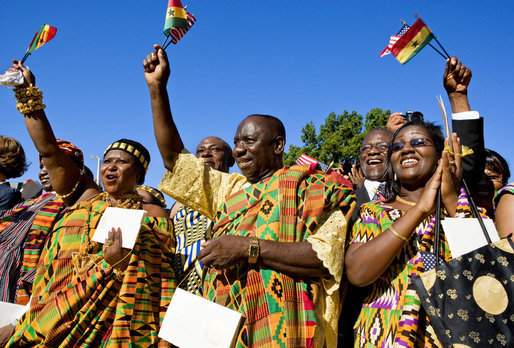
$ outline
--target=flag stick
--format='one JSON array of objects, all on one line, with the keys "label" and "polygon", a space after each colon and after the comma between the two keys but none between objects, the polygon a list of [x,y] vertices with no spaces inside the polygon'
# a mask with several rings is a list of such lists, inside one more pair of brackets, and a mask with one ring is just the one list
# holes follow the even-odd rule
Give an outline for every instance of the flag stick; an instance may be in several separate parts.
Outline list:
[{"label": "flag stick", "polygon": [[436,41],[439,46],[447,56],[448,60],[450,57],[450,56],[441,44],[437,38],[437,37],[434,36],[435,41]]},{"label": "flag stick", "polygon": [[22,65],[30,55],[32,53],[25,53],[25,54],[22,60],[21,61]]},{"label": "flag stick", "polygon": [[429,43],[427,44],[431,47],[445,59],[448,59],[448,57],[444,56],[439,50],[435,48],[432,44]]},{"label": "flag stick", "polygon": [[169,35],[167,35],[166,38],[161,46],[164,50],[165,48],[165,46],[169,38]]},{"label": "flag stick", "polygon": [[165,47],[163,47],[164,50],[168,48],[167,47],[172,43],[172,40],[170,40]]}]

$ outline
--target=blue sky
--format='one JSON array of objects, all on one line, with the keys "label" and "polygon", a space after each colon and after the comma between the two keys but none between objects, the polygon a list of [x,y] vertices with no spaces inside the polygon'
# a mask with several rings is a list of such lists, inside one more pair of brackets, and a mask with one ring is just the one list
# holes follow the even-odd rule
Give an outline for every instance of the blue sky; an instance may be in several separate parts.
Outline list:
[{"label": "blue sky", "polygon": [[[266,1],[233,0],[217,1],[183,0],[198,21],[181,41],[167,49],[173,71],[168,85],[174,117],[187,148],[193,151],[199,140],[210,135],[220,136],[231,144],[237,125],[246,114],[257,113],[273,114],[282,119],[286,127],[288,144],[300,145],[301,128],[311,120],[318,126],[330,112],[342,113],[345,109],[363,114],[375,107],[396,111],[421,110],[427,119],[442,124],[435,96],[441,94],[450,109],[441,81],[445,61],[429,47],[404,66],[390,55],[383,58],[377,56],[401,26],[400,18],[411,24],[415,21],[414,13],[420,14],[451,55],[457,55],[473,72],[469,95],[471,107],[485,117],[485,145],[504,155],[513,167],[514,162],[512,115],[514,70],[512,66],[514,29],[511,24],[514,1],[325,1],[321,2],[284,0]],[[2,71],[7,69],[12,58],[21,58],[37,29],[44,23],[59,28],[56,37],[49,43],[33,53],[26,63],[37,75],[37,84],[44,92],[47,115],[58,137],[72,141],[84,151],[87,165],[95,172],[96,162],[90,155],[101,155],[108,144],[120,138],[130,138],[144,143],[153,155],[146,183],[157,187],[164,171],[153,134],[149,97],[141,63],[154,43],[161,43],[167,1],[45,1],[1,0],[0,5],[1,20],[0,57]],[[3,124],[1,134],[15,137],[21,142],[32,165],[22,179],[35,178],[38,172],[37,154],[27,134],[22,117],[16,110],[13,93],[6,88],[0,88],[0,118]]]}]

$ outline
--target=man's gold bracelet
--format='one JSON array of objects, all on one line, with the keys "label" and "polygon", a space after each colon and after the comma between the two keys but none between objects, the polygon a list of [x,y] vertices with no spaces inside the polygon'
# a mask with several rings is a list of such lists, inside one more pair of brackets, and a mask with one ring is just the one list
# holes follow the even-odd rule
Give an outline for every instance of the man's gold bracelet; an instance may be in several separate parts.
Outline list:
[{"label": "man's gold bracelet", "polygon": [[260,250],[259,239],[255,237],[250,237],[248,263],[253,264],[257,263],[260,254]]}]

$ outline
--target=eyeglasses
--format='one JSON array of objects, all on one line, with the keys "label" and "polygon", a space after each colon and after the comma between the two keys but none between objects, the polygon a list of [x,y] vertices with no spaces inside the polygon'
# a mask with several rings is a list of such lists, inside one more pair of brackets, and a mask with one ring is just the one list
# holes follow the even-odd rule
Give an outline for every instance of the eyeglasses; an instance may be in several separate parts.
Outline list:
[{"label": "eyeglasses", "polygon": [[[430,145],[426,142],[433,142],[429,139],[423,138],[417,138],[409,141],[410,147],[414,148],[419,147],[425,146],[429,146]],[[392,152],[396,152],[401,150],[405,147],[405,142],[396,142],[391,145],[390,148]]]},{"label": "eyeglasses", "polygon": [[383,142],[375,144],[367,144],[360,147],[360,152],[363,153],[367,153],[371,151],[374,146],[379,152],[384,152],[388,150],[389,146],[387,143]]}]

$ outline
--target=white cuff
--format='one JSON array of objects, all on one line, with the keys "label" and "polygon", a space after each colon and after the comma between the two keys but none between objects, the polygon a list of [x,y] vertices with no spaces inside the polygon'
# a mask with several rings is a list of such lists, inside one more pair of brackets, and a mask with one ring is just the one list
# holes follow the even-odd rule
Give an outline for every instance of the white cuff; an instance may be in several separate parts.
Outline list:
[{"label": "white cuff", "polygon": [[452,114],[452,120],[464,120],[479,119],[480,117],[479,112],[477,111],[465,111],[467,112],[453,113]]}]

